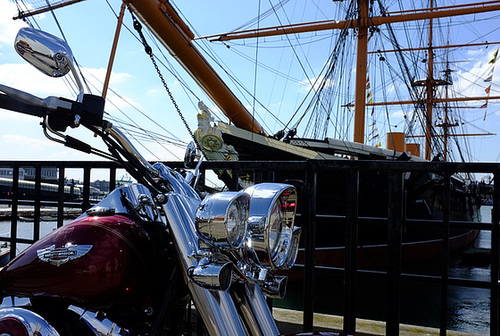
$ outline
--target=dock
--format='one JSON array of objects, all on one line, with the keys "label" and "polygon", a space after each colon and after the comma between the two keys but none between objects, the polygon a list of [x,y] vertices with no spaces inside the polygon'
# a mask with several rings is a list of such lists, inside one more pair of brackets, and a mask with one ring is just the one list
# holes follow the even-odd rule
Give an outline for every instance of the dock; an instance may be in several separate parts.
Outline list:
[{"label": "dock", "polygon": [[[279,329],[282,334],[302,332],[303,311],[299,311],[273,307],[273,315],[278,325]],[[343,317],[341,316],[314,313],[313,321],[314,331],[321,331],[337,333],[341,334],[343,323]],[[371,336],[386,335],[386,326],[385,322],[357,318],[356,321],[356,336]],[[436,336],[440,335],[440,330],[436,328],[427,327],[403,324],[400,324],[399,336],[413,336],[417,335]],[[447,330],[447,336],[482,336],[482,335]]]}]

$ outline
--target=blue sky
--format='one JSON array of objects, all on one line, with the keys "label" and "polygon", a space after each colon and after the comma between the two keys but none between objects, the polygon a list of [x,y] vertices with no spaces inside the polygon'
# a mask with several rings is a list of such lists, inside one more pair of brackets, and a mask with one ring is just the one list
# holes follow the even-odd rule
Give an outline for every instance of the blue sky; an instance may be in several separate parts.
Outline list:
[{"label": "blue sky", "polygon": [[[179,142],[188,142],[190,138],[168,97],[149,59],[136,39],[127,29],[123,27],[110,85],[120,98],[110,91],[106,109],[113,117],[138,123],[145,128],[164,135],[169,131]],[[253,47],[256,41],[231,43],[231,49],[222,44],[211,44],[211,48],[222,57],[227,68],[232,70],[249,90],[255,90],[261,101],[283,121],[288,119],[289,111],[293,111],[300,102],[297,97],[298,93],[304,94],[308,86],[303,75],[297,72],[291,73],[293,80],[281,86],[275,84],[279,79],[272,71],[256,69],[252,62],[236,56],[240,53],[271,62],[271,67],[285,74],[293,56],[285,54],[282,48],[273,48],[273,44],[256,52]],[[94,94],[100,93],[116,24],[108,4],[104,1],[93,0],[80,3],[55,11],[59,22]],[[15,52],[12,46],[17,30],[26,24],[11,19],[17,12],[13,3],[8,0],[0,0],[0,80],[3,84],[22,89],[41,97],[53,95],[73,98],[76,94],[69,89],[64,80],[47,77],[23,61]],[[0,110],[0,159],[19,160],[95,160],[99,158],[68,149],[44,138],[38,119]],[[181,10],[195,28],[195,35],[205,35],[226,32],[256,17],[260,2],[251,0],[239,1],[235,7],[234,2],[222,1],[192,1],[177,1]],[[162,67],[163,74],[192,130],[196,129],[197,99],[201,99],[215,111],[214,105],[176,64],[171,57],[164,58],[153,44],[157,56],[164,62],[170,61],[196,96],[188,94],[175,77]],[[326,20],[333,11],[332,1],[310,1],[316,5],[306,11],[302,6],[303,2],[290,3],[291,14],[290,21]],[[147,141],[137,147],[148,159],[176,160],[181,158],[185,149],[181,147]],[[500,157],[500,147],[497,136],[477,139],[472,149],[477,160],[498,161]],[[298,52],[306,54],[312,65],[309,74],[317,74],[320,65],[326,60],[325,43],[303,45]],[[479,120],[484,111],[476,111],[479,128],[498,133],[500,129],[499,105],[489,104],[487,121]],[[468,76],[467,71],[482,71],[494,48],[482,51],[468,67],[464,67],[461,74],[464,79]],[[35,18],[41,29],[60,36],[51,14],[47,13]],[[257,106],[256,110],[271,133],[280,130],[273,119]],[[96,145],[101,142],[81,130],[71,133]],[[498,81],[500,74],[497,65],[491,94],[499,94]],[[119,12],[121,1],[111,0],[110,4],[115,12]],[[402,119],[398,110],[392,112],[395,123]],[[127,11],[125,18],[126,27],[132,27],[130,15]],[[325,33],[304,38],[320,40]],[[495,33],[489,40],[500,40],[500,33]],[[251,109],[252,101],[240,98]],[[270,17],[269,24],[264,20],[262,25],[276,24]],[[261,12],[265,11],[267,2],[262,2]],[[479,53],[477,48],[467,56]],[[148,118],[155,120],[159,125],[152,124]],[[260,86],[254,86],[255,80]],[[138,110],[149,117],[144,117]]]}]

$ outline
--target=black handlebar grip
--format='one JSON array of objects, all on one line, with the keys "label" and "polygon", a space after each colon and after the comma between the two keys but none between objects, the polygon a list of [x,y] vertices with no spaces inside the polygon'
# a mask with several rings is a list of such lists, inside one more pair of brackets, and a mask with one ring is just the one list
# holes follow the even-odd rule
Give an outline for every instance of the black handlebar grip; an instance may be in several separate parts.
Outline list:
[{"label": "black handlebar grip", "polygon": [[0,108],[1,108],[21,113],[39,117],[44,117],[47,113],[47,108],[33,105],[22,102],[5,94],[0,94]]}]

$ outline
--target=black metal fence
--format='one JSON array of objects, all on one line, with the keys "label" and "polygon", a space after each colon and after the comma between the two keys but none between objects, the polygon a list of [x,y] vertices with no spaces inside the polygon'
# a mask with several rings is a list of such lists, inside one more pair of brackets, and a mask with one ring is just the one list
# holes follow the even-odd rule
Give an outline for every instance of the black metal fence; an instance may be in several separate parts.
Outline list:
[{"label": "black metal fence", "polygon": [[[299,213],[296,220],[303,228],[302,242],[304,249],[296,269],[303,284],[303,331],[313,330],[313,314],[318,296],[313,293],[325,291],[316,287],[319,271],[329,277],[342,279],[342,299],[343,331],[352,335],[356,332],[360,295],[359,280],[367,277],[382,279],[385,284],[386,335],[398,335],[401,321],[401,284],[412,281],[439,285],[439,314],[440,334],[445,335],[449,318],[448,295],[450,286],[486,289],[490,291],[490,335],[499,335],[499,222],[500,188],[496,182],[500,175],[499,164],[479,163],[464,164],[432,162],[422,163],[394,161],[350,161],[346,160],[324,161],[313,160],[305,162],[205,162],[202,166],[203,171],[210,170],[225,171],[231,189],[237,189],[246,175],[251,181],[290,182],[299,188]],[[0,237],[0,241],[8,241],[11,245],[11,256],[16,255],[16,246],[20,243],[29,244],[39,239],[41,214],[40,209],[44,207],[53,207],[57,209],[57,225],[62,226],[65,208],[78,208],[83,211],[90,206],[90,182],[92,169],[109,169],[110,190],[115,187],[118,166],[108,162],[24,162],[0,161],[0,169],[7,168],[12,172],[12,182],[7,193],[0,197],[0,203],[10,207],[10,236]],[[449,233],[455,230],[491,231],[491,248],[488,252],[491,274],[489,280],[476,280],[449,276],[450,255],[452,250]],[[440,270],[438,274],[415,274],[406,272],[403,263],[404,234],[414,228],[422,228],[426,231],[438,231],[440,248],[439,258]],[[455,178],[456,174],[490,174],[494,180],[480,196],[492,200],[492,213],[491,222],[474,221],[472,216],[456,219],[456,194],[467,195],[474,184],[459,184]],[[409,183],[411,174],[421,177],[438,176],[439,186],[423,185],[438,191],[432,197],[439,206],[434,210],[439,212],[438,219],[421,216],[408,216],[414,185]],[[385,261],[383,266],[371,267],[360,263],[359,252],[365,228],[372,227],[374,223],[383,224],[375,229],[385,237]],[[341,266],[316,265],[319,239],[324,244],[325,231],[333,241],[335,235],[342,236],[343,262]],[[20,206],[33,206],[34,239],[17,238],[18,216]],[[64,186],[66,169],[83,169],[83,185],[79,198],[67,197]],[[55,167],[58,172],[58,190],[56,198],[48,200],[43,195],[42,167]],[[19,175],[23,167],[33,167],[35,171],[32,196],[26,197],[21,194]],[[475,205],[468,200],[458,205],[471,216]],[[170,167],[181,167],[180,162],[169,162]]]}]

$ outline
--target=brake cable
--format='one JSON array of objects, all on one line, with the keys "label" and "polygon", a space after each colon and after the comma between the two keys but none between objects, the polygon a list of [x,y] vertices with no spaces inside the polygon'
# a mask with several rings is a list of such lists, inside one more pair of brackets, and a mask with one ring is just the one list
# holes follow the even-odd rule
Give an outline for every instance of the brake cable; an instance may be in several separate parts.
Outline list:
[{"label": "brake cable", "polygon": [[189,126],[185,118],[171,92],[157,64],[152,49],[147,42],[142,32],[142,26],[140,22],[135,18],[134,14],[130,11],[133,22],[134,29],[138,32],[139,36],[147,54],[148,54],[163,85],[168,94],[170,99],[182,121],[192,139],[197,143],[195,139],[194,135]]}]

